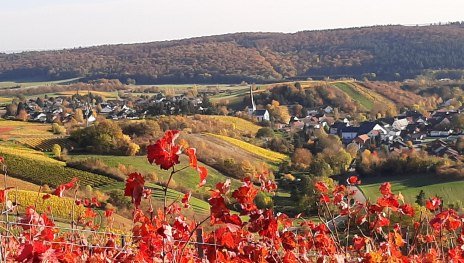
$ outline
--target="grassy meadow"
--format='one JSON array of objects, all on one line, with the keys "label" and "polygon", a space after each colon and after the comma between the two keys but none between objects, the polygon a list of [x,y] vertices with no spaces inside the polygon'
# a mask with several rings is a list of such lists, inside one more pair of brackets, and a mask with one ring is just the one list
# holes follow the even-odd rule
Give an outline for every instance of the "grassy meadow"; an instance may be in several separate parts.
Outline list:
[{"label": "grassy meadow", "polygon": [[[77,159],[94,158],[102,160],[107,166],[117,168],[119,164],[124,165],[135,171],[146,174],[151,173],[155,173],[158,178],[158,181],[162,182],[166,182],[170,175],[170,171],[162,170],[157,166],[149,164],[145,156],[122,156],[100,155],[71,155],[71,159]],[[217,170],[207,165],[201,163],[199,164],[207,167],[208,171],[207,184],[202,188],[198,188],[199,179],[198,172],[191,168],[190,167],[176,173],[173,178],[174,180],[173,184],[187,189],[191,189],[194,192],[206,194],[210,188],[214,188],[216,183],[225,181],[227,178]],[[177,165],[178,170],[188,165],[189,163],[187,156],[181,156],[181,164]],[[232,179],[234,186],[240,185],[239,180]]]},{"label": "grassy meadow", "polygon": [[360,186],[362,190],[368,198],[374,201],[380,196],[379,188],[381,183],[388,181],[391,183],[392,191],[396,194],[400,192],[405,197],[405,201],[411,203],[415,202],[417,196],[422,189],[427,197],[438,196],[444,199],[445,204],[454,203],[458,201],[461,202],[464,200],[464,180],[445,180],[436,175],[428,174],[426,175],[414,175],[406,177],[380,177],[366,178],[362,180],[362,185]]},{"label": "grassy meadow", "polygon": [[343,82],[338,82],[333,85],[335,86],[344,92],[354,100],[364,107],[367,110],[371,110],[373,106],[373,101],[371,100],[366,96],[357,90],[356,91],[355,87],[350,84]]},{"label": "grassy meadow", "polygon": [[38,81],[22,80],[6,81],[0,82],[0,89],[5,88],[10,88],[19,86],[24,88],[42,86],[46,86],[62,84],[62,85],[71,83],[76,82],[81,78],[69,78],[71,79],[67,79],[52,81]]}]

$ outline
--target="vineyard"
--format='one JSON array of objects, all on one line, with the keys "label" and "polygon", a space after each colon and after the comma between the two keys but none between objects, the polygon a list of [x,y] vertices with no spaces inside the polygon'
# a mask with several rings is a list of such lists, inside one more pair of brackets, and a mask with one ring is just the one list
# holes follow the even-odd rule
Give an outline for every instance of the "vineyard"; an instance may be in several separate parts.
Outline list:
[{"label": "vineyard", "polygon": [[288,158],[286,155],[262,148],[246,142],[240,140],[225,136],[213,134],[208,134],[210,135],[225,141],[234,145],[246,151],[268,160],[275,163],[279,163],[287,159]]},{"label": "vineyard", "polygon": [[16,139],[16,141],[24,145],[40,151],[51,151],[54,144],[60,145],[63,150],[63,148],[70,149],[71,149],[75,146],[69,140],[64,137],[48,136],[41,136],[39,137],[35,137],[29,138],[25,137]]},{"label": "vineyard", "polygon": [[[209,212],[209,205],[205,201],[198,199],[194,197],[191,197],[190,202],[191,207],[193,211],[199,214],[207,215]],[[148,187],[153,190],[152,197],[157,200],[161,202],[163,199],[163,194],[162,187],[158,185],[152,184],[147,184],[147,188]],[[182,198],[184,194],[171,189],[169,189],[167,193],[167,199],[173,202],[173,201],[182,199]]]},{"label": "vineyard", "polygon": [[370,90],[357,83],[353,82],[335,82],[331,83],[336,87],[341,90],[349,96],[355,101],[359,103],[364,109],[368,111],[372,110],[376,103],[377,104],[382,105],[392,109],[396,109],[396,105],[393,102],[381,95],[372,90]]},{"label": "vineyard", "polygon": [[12,139],[27,138],[46,137],[50,137],[54,136],[51,131],[51,125],[47,124],[35,123],[18,121],[6,120],[0,120],[0,139],[7,140]]},{"label": "vineyard", "polygon": [[368,89],[361,85],[360,83],[356,82],[351,82],[353,83],[349,83],[360,93],[363,94],[363,95],[371,100],[375,103],[379,103],[387,105],[390,108],[396,108],[396,105],[390,100],[374,91]]},{"label": "vineyard", "polygon": [[39,185],[43,185],[56,186],[70,180],[75,177],[79,178],[81,185],[89,185],[93,187],[97,187],[114,183],[116,181],[107,177],[67,167],[66,168],[64,163],[50,158],[39,152],[18,147],[12,148],[10,147],[0,146],[0,154],[4,157],[10,175]]},{"label": "vineyard", "polygon": [[254,136],[261,127],[249,121],[245,120],[241,118],[230,116],[210,116],[210,117],[233,125],[234,129],[236,129],[243,132],[251,132],[253,136]]},{"label": "vineyard", "polygon": [[55,218],[66,219],[71,219],[71,214],[72,208],[74,205],[75,213],[76,217],[84,212],[84,207],[75,205],[73,198],[61,197],[61,198],[50,194],[50,198],[43,200],[44,193],[38,193],[35,191],[15,190],[11,190],[7,192],[8,198],[19,205],[23,209],[31,206],[35,206],[38,212],[42,212],[51,211],[51,212]]},{"label": "vineyard", "polygon": [[12,144],[8,144],[6,145],[0,145],[0,151],[3,155],[7,154],[10,155],[16,155],[26,159],[29,159],[38,161],[45,162],[57,165],[65,166],[65,163],[49,157],[43,153],[35,150],[17,145]]},{"label": "vineyard", "polygon": [[[144,174],[155,173],[158,181],[166,181],[170,175],[170,171],[164,170],[150,164],[145,156],[120,156],[98,155],[70,155],[71,160],[82,160],[90,158],[94,158],[100,160],[110,167],[116,168],[120,165],[124,165],[130,170],[134,170]],[[176,184],[184,189],[191,189],[192,193],[203,194],[207,195],[209,191],[206,189],[209,187],[213,188],[215,184],[223,181],[228,178],[215,169],[201,162],[200,163],[208,168],[208,180],[205,188],[198,188],[196,187],[198,183],[196,176],[197,172],[191,169],[187,169],[180,171],[174,175],[173,179]],[[232,179],[232,184],[235,186],[240,186],[240,181]],[[185,156],[181,156],[180,161],[186,161],[189,159]],[[174,191],[176,198],[179,193]]]},{"label": "vineyard", "polygon": [[334,84],[334,85],[345,93],[355,101],[359,103],[364,109],[368,111],[372,109],[373,105],[373,101],[368,97],[353,86],[345,82],[339,82]]}]

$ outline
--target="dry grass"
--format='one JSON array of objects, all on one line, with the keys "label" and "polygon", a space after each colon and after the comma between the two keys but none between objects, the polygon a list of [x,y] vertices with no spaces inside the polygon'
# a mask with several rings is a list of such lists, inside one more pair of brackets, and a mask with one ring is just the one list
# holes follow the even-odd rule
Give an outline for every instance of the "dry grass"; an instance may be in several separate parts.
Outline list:
[{"label": "dry grass", "polygon": [[[117,93],[115,92],[96,91],[90,91],[92,94],[101,96],[104,98],[117,98]],[[71,96],[75,94],[79,91],[61,91],[63,92],[59,92],[55,93],[58,95],[65,96]],[[88,92],[84,91],[81,91],[80,92],[81,94],[85,94]]]},{"label": "dry grass", "polygon": [[0,120],[0,139],[7,140],[17,138],[24,138],[39,137],[48,136],[52,137],[55,136],[51,131],[51,125],[49,124],[33,123],[29,122],[6,120]]},{"label": "dry grass", "polygon": [[4,176],[2,173],[0,176],[0,185],[2,189],[5,189],[7,187],[12,187],[23,190],[32,191],[38,191],[40,187],[40,186],[37,185],[26,181],[11,177],[7,177],[6,184],[5,186],[5,183]]}]

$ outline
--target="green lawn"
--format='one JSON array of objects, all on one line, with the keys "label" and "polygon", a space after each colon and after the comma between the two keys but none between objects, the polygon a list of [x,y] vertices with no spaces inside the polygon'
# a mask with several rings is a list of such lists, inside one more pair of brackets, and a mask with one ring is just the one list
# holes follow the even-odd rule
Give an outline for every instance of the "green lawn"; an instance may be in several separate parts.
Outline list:
[{"label": "green lawn", "polygon": [[362,105],[362,106],[368,110],[371,110],[373,106],[373,101],[366,97],[355,89],[353,86],[347,83],[341,82],[334,83],[334,87],[335,86],[341,90],[349,96],[355,101]]},{"label": "green lawn", "polygon": [[464,180],[452,181],[444,180],[436,175],[412,175],[414,176],[402,177],[376,177],[363,179],[361,188],[367,197],[374,201],[380,196],[379,188],[380,184],[386,181],[390,182],[392,186],[392,190],[396,195],[399,191],[404,196],[406,201],[411,203],[415,202],[417,195],[422,189],[427,197],[436,196],[442,197],[445,203],[454,203],[458,201],[460,202],[464,200]]}]

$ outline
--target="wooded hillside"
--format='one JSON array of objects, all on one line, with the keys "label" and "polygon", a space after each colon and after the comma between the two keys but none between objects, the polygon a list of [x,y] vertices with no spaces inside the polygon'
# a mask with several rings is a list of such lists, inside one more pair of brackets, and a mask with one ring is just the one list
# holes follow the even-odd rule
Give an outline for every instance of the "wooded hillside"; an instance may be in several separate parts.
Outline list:
[{"label": "wooded hillside", "polygon": [[85,77],[89,79],[103,78],[117,78],[124,82],[129,78],[135,79],[138,84],[147,84],[177,82],[194,83],[211,83],[248,81],[261,82],[307,77],[320,78],[326,76],[338,77],[342,76],[363,77],[380,80],[396,80],[414,77],[425,69],[464,69],[464,25],[457,23],[445,25],[421,26],[383,26],[315,31],[305,31],[292,34],[274,33],[240,33],[188,39],[183,40],[121,45],[110,45],[54,51],[28,52],[12,54],[0,54],[0,80],[32,78],[39,79],[61,79],[75,77]]}]

